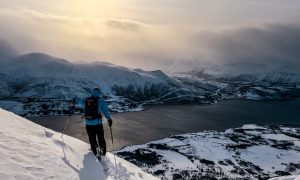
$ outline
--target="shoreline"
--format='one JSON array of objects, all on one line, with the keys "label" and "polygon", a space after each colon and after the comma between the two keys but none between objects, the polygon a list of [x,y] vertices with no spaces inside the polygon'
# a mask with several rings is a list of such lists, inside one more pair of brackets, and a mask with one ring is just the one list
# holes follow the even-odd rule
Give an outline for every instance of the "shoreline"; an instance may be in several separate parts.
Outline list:
[{"label": "shoreline", "polygon": [[[300,112],[298,111],[300,104],[300,100],[280,102],[266,102],[236,99],[234,100],[224,101],[210,106],[190,105],[151,105],[146,111],[118,113],[112,114],[112,118],[114,122],[113,128],[114,138],[117,144],[116,149],[120,149],[127,145],[140,144],[155,140],[161,139],[176,134],[182,134],[207,130],[223,131],[230,128],[238,127],[244,124],[260,124],[264,125],[269,124],[281,124],[293,126],[300,126],[300,123],[296,117],[300,117]],[[66,130],[66,134],[88,142],[84,124],[81,115],[72,115],[70,116],[55,116],[35,117],[27,118],[32,121],[41,125],[59,132],[63,130],[66,120],[69,119]],[[106,133],[106,138],[110,139],[109,129],[106,129],[106,119],[103,122]]]},{"label": "shoreline", "polygon": [[[217,102],[199,104],[195,103],[188,103],[184,104],[176,103],[167,103],[147,104],[140,104],[136,105],[139,107],[135,108],[134,108],[123,111],[117,112],[119,111],[110,111],[111,114],[118,114],[136,112],[140,112],[145,111],[151,108],[151,107],[168,106],[209,106],[229,101],[236,100],[248,101],[261,102],[278,102],[295,101],[300,100],[300,98],[295,98],[278,100],[274,99],[275,100],[267,99],[258,100],[254,99],[250,99],[234,97],[233,98],[223,99],[216,101]],[[83,113],[76,113],[70,114],[64,113],[66,114],[55,113],[57,114],[38,115],[37,114],[33,115],[25,116],[18,114],[19,115],[26,118],[39,117],[58,116],[72,116],[83,115]],[[17,102],[15,103],[19,103],[21,102]]]}]

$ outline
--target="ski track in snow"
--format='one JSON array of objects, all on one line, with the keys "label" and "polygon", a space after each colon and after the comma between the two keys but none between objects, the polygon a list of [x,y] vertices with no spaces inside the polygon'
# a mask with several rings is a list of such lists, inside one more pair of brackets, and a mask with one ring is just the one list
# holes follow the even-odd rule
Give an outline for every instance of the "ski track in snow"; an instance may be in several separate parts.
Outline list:
[{"label": "ski track in snow", "polygon": [[[66,135],[62,136],[61,134],[33,123],[32,122],[0,108],[0,122],[1,126],[0,133],[0,179],[7,180],[15,179],[19,180],[28,179],[60,179],[74,180],[79,179],[83,180],[116,179],[124,180],[131,179],[157,179],[152,176],[144,172],[134,165],[120,158],[116,157],[116,164],[115,166],[113,154],[109,153],[104,157],[105,167],[101,163],[96,161],[96,157],[90,152],[89,145],[79,140]],[[108,169],[107,172],[103,170]]]}]

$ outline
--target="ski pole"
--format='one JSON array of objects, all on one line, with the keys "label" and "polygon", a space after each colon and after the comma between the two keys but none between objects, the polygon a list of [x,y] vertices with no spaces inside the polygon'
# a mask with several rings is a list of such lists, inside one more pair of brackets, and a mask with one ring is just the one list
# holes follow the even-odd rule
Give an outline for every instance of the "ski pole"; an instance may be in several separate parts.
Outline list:
[{"label": "ski pole", "polygon": [[[71,115],[71,111],[69,109],[69,116],[65,123],[64,128],[62,132],[61,138],[62,137],[63,137],[65,131],[69,120]],[[76,104],[75,98],[72,100],[72,109],[74,112],[75,102]]]},{"label": "ski pole", "polygon": [[[110,129],[111,138],[112,142],[113,150],[114,152],[114,144],[112,130],[111,125],[110,127],[109,125]],[[115,155],[113,152],[115,164],[115,165],[117,168]]]}]

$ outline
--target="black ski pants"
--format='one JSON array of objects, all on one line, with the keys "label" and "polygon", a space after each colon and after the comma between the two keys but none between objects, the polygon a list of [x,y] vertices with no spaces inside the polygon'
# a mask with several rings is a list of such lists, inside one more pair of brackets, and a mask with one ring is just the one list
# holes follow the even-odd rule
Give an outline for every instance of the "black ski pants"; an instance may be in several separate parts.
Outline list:
[{"label": "black ski pants", "polygon": [[[106,142],[105,142],[103,126],[101,123],[101,125],[97,124],[99,125],[86,125],[86,129],[89,139],[89,140],[91,147],[92,150],[95,155],[97,154],[96,147],[97,149],[99,143],[101,149],[102,148],[106,150]],[[97,142],[98,139],[98,144]]]}]

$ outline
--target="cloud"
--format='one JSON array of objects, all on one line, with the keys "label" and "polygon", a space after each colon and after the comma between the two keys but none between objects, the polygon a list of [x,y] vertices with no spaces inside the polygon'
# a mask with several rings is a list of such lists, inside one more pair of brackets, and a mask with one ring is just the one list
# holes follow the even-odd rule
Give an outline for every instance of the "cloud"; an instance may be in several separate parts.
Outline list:
[{"label": "cloud", "polygon": [[255,27],[237,27],[219,31],[217,32],[209,31],[203,32],[199,32],[190,36],[188,41],[191,49],[190,51],[193,55],[188,58],[201,62],[209,62],[219,64],[232,64],[236,63],[243,64],[266,64],[271,66],[296,65],[300,67],[300,24],[287,24],[271,23]]},{"label": "cloud", "polygon": [[110,19],[106,21],[106,25],[109,27],[116,29],[122,30],[135,32],[138,31],[143,28],[147,26],[146,25],[142,23],[135,21],[123,19],[119,20],[120,19]]},{"label": "cloud", "polygon": [[[135,49],[142,49],[143,43],[148,42],[148,38],[144,36],[144,30],[150,26],[140,22],[128,19],[104,18],[82,17],[73,17],[44,13],[29,9],[0,9],[0,21],[1,27],[0,38],[2,37],[8,41],[22,53],[25,53],[35,51],[39,51],[66,58],[71,59],[90,61],[100,60],[105,58],[111,60],[123,56],[120,54],[129,53]],[[130,34],[127,32],[135,32],[134,34]]]},{"label": "cloud", "polygon": [[66,23],[79,23],[92,24],[105,25],[109,28],[117,29],[121,30],[130,31],[137,31],[147,26],[146,24],[136,21],[128,19],[105,18],[103,18],[83,17],[77,18],[65,16],[61,16],[52,14],[43,13],[28,9],[23,9],[17,13],[21,14],[20,15],[24,16],[28,16],[38,21],[45,22]]},{"label": "cloud", "polygon": [[204,63],[225,64],[233,64],[237,63],[246,65],[253,64],[262,64],[270,66],[283,66],[287,65],[291,66],[300,67],[300,23],[260,23],[259,25],[237,26],[229,28],[219,28],[215,30],[208,29],[204,31],[195,24],[177,27],[169,24],[165,25],[159,24],[151,24],[129,19],[103,18],[83,17],[73,17],[47,13],[43,13],[29,9],[16,9],[12,10],[4,9],[0,9],[0,21],[1,27],[0,38],[3,37],[14,47],[21,53],[36,51],[40,51],[64,58],[85,61],[106,60],[120,65],[150,69],[168,69],[172,64],[179,69],[186,64],[193,64],[192,68],[203,65]]},{"label": "cloud", "polygon": [[86,26],[92,29],[96,28],[99,26],[115,29],[123,30],[128,31],[136,31],[141,29],[147,26],[146,24],[133,20],[127,19],[105,18],[83,17],[72,17],[47,13],[43,13],[38,11],[22,8],[24,9],[13,9],[15,10],[1,9],[0,7],[0,16],[5,17],[11,19],[15,23],[19,23],[15,20],[20,19],[25,20],[46,25],[48,24],[55,25],[54,27],[61,26],[72,26],[76,27],[81,26]]},{"label": "cloud", "polygon": [[[139,65],[143,63],[153,67],[162,69],[167,71],[200,69],[206,66],[217,65],[225,66],[229,65],[241,71],[255,72],[256,69],[261,71],[266,70],[272,70],[284,67],[287,71],[291,70],[294,72],[300,71],[300,23],[264,23],[259,25],[247,26],[241,26],[229,27],[217,30],[179,31],[168,31],[162,36],[150,37],[156,42],[155,47],[162,47],[154,49],[150,48],[144,51],[141,50],[131,54],[132,59],[139,59],[134,63]],[[161,42],[161,46],[157,45]]]}]

